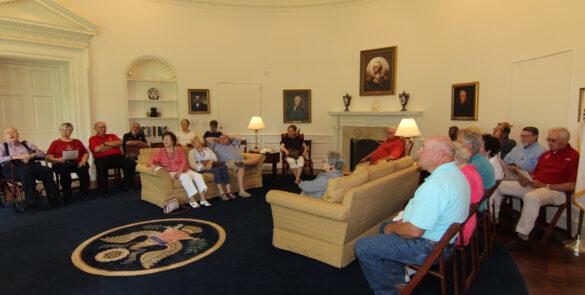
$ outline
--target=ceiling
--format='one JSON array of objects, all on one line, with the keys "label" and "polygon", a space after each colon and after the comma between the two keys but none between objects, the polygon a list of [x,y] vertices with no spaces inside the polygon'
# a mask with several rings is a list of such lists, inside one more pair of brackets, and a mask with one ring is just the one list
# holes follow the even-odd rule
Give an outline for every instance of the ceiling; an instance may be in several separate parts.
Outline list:
[{"label": "ceiling", "polygon": [[177,2],[190,3],[219,6],[232,7],[255,8],[291,8],[314,7],[318,7],[352,3],[368,1],[369,0],[171,0]]}]

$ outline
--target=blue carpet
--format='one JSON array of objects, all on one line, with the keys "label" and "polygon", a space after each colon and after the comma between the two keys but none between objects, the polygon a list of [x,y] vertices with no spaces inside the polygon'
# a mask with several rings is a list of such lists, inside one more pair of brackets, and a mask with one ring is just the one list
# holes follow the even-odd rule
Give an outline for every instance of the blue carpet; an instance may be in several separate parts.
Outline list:
[{"label": "blue carpet", "polygon": [[[202,208],[176,215],[164,215],[160,208],[140,200],[139,192],[114,194],[110,199],[95,199],[88,201],[76,201],[57,208],[39,207],[17,215],[10,209],[0,210],[0,293],[4,295],[15,294],[257,294],[372,294],[356,260],[341,270],[299,255],[272,247],[272,220],[270,207],[265,201],[266,192],[272,188],[299,191],[292,183],[292,177],[284,183],[266,177],[264,188],[250,190],[254,196],[247,199],[238,199],[226,202],[213,198],[213,208]],[[87,274],[74,267],[69,257],[76,247],[88,238],[112,228],[136,222],[163,218],[195,218],[217,223],[225,229],[227,236],[224,245],[211,255],[193,263],[176,269],[148,275],[129,277],[107,277]],[[528,294],[522,278],[512,258],[501,246],[497,246],[495,252],[483,263],[478,279],[471,289],[469,294]],[[430,278],[416,293],[421,294],[439,294],[438,284]]]}]

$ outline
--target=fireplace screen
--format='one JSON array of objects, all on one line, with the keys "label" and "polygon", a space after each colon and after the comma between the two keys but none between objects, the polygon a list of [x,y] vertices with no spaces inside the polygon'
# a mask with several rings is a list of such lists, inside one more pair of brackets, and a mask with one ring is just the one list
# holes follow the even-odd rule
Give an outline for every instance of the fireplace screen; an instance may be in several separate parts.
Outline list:
[{"label": "fireplace screen", "polygon": [[350,171],[354,170],[356,165],[358,164],[359,160],[366,156],[375,150],[380,144],[380,142],[376,140],[366,139],[356,139],[352,138],[350,141]]}]

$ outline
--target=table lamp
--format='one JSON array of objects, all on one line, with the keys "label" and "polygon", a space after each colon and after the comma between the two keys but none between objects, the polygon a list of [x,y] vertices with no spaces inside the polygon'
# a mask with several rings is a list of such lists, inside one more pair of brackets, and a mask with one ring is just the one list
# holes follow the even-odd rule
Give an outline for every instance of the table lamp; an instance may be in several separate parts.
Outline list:
[{"label": "table lamp", "polygon": [[420,131],[416,123],[415,119],[411,118],[403,118],[400,122],[395,135],[400,136],[405,138],[405,155],[408,156],[410,155],[413,145],[412,137],[417,137],[421,135]]},{"label": "table lamp", "polygon": [[261,117],[259,116],[253,116],[250,121],[248,127],[249,130],[254,130],[255,134],[255,150],[258,150],[258,131],[266,128],[266,127]]}]

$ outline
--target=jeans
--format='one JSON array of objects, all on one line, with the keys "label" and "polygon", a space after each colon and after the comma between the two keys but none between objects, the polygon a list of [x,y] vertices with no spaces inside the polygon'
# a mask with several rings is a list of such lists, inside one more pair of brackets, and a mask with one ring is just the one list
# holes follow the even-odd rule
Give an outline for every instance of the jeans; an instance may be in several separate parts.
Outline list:
[{"label": "jeans", "polygon": [[405,283],[405,264],[422,264],[429,253],[433,250],[436,242],[422,238],[414,239],[406,239],[394,233],[386,234],[383,233],[384,227],[391,222],[383,222],[380,227],[380,234],[374,236],[361,238],[356,243],[354,250],[360,264],[365,277],[375,294],[398,294],[395,288],[395,284]]},{"label": "jeans", "polygon": [[222,167],[212,167],[211,170],[201,170],[200,173],[212,173],[214,177],[214,180],[215,184],[229,184],[230,179],[229,178],[228,169],[224,166],[220,166]]}]

